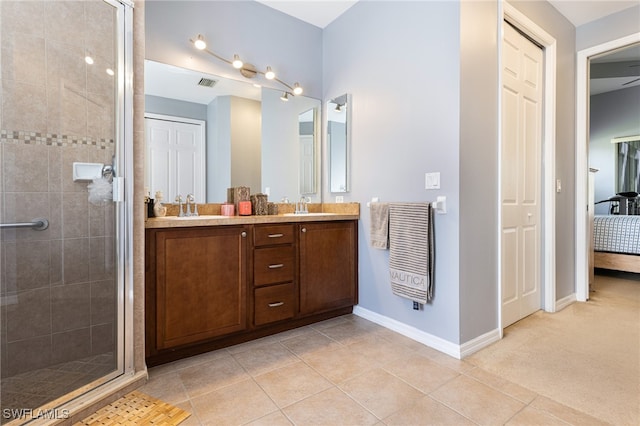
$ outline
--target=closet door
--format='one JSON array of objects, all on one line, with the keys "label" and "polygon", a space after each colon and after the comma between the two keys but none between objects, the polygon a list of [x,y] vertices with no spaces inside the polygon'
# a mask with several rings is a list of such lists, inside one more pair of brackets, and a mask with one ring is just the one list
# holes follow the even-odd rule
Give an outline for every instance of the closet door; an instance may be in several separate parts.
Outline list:
[{"label": "closet door", "polygon": [[146,168],[145,185],[149,190],[153,199],[155,191],[163,191],[165,202],[173,202],[178,194],[184,198],[188,194],[194,194],[197,202],[205,202],[205,156],[204,123],[195,121],[191,122],[181,122],[180,118],[166,117],[161,118],[151,117],[145,117],[146,159],[147,163]]}]

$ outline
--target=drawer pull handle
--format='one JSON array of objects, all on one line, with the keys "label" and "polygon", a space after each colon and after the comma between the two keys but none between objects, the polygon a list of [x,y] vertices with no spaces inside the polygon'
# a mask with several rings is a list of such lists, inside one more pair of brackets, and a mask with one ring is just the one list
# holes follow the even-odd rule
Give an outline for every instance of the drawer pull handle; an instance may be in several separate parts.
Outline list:
[{"label": "drawer pull handle", "polygon": [[270,234],[269,233],[268,238],[279,238],[284,236],[285,235],[281,233],[278,233],[274,234]]},{"label": "drawer pull handle", "polygon": [[277,307],[284,305],[284,302],[275,302],[273,303],[269,303],[268,306],[272,308]]},{"label": "drawer pull handle", "polygon": [[276,269],[284,267],[284,264],[271,264],[267,267],[270,269]]}]

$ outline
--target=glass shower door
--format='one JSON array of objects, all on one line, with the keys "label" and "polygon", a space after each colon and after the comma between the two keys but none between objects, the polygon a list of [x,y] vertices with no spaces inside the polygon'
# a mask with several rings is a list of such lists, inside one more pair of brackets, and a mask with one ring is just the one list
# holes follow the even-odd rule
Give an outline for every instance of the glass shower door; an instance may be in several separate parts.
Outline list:
[{"label": "glass shower door", "polygon": [[[0,222],[3,226],[0,237],[0,402],[3,423],[15,418],[26,418],[44,407],[51,407],[80,394],[86,385],[103,383],[123,371],[119,359],[122,310],[118,301],[123,281],[118,266],[119,211],[110,194],[111,178],[105,171],[117,160],[120,152],[117,130],[121,64],[119,4],[100,0],[80,1],[4,1],[0,3],[1,75],[0,165]],[[32,227],[31,222],[47,221],[48,226]]]}]

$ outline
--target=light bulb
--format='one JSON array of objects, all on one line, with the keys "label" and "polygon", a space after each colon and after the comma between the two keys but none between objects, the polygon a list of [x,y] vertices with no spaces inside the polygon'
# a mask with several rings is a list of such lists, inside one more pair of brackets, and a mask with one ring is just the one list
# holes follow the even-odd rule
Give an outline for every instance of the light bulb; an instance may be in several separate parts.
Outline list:
[{"label": "light bulb", "polygon": [[90,56],[89,55],[85,56],[85,62],[90,65],[92,65],[94,63],[94,59]]},{"label": "light bulb", "polygon": [[279,98],[283,101],[287,101],[289,100],[288,98],[288,94],[287,92],[283,92],[282,96]]},{"label": "light bulb", "polygon": [[237,54],[234,54],[233,60],[232,64],[234,68],[239,69],[241,69],[243,65],[243,62],[242,62]]},{"label": "light bulb", "polygon": [[299,84],[300,83],[295,83],[294,86],[293,91],[294,95],[299,95],[303,93],[303,89],[302,88]]},{"label": "light bulb", "polygon": [[114,76],[115,72],[110,68],[107,68],[106,71],[107,74],[111,76]]},{"label": "light bulb", "polygon": [[267,69],[265,73],[265,78],[271,80],[275,78],[275,74],[269,65],[268,67],[267,65]]},{"label": "light bulb", "polygon": [[207,46],[207,45],[202,35],[200,34],[199,34],[194,42],[194,47],[195,47],[200,50],[204,50]]}]

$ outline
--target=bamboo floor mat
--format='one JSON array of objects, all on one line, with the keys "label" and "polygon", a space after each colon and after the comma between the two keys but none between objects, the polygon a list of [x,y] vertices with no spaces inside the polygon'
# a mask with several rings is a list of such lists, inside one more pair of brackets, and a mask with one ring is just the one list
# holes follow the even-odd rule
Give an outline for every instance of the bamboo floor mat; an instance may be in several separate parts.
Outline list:
[{"label": "bamboo floor mat", "polygon": [[122,425],[128,426],[149,425],[174,426],[180,423],[190,416],[188,412],[145,394],[137,391],[133,391],[103,408],[79,422],[73,426],[90,426],[107,425],[111,426]]}]

